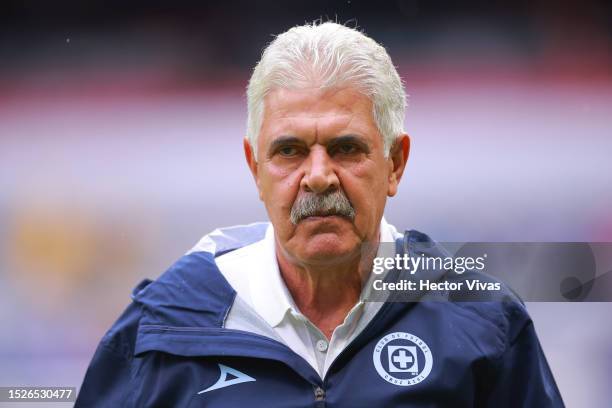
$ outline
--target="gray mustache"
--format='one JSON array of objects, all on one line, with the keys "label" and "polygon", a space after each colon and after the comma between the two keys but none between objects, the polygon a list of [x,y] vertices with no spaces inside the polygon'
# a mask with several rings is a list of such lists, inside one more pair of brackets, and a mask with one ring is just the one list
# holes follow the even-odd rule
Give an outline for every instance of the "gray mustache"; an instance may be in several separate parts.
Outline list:
[{"label": "gray mustache", "polygon": [[305,193],[297,198],[292,207],[290,215],[290,221],[295,225],[305,218],[312,216],[318,216],[339,215],[353,220],[355,216],[355,210],[346,196],[341,190],[336,190],[329,193],[323,194]]}]

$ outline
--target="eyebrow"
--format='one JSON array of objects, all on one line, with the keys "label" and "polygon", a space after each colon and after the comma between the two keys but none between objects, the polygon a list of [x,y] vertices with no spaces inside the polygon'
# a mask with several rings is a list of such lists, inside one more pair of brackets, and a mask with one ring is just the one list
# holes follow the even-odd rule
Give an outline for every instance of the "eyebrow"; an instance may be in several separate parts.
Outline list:
[{"label": "eyebrow", "polygon": [[[348,134],[332,138],[326,144],[326,148],[330,150],[344,143],[351,143],[358,146],[366,153],[370,153],[370,147],[363,137],[355,134]],[[306,143],[301,139],[295,136],[287,135],[283,135],[272,141],[268,149],[268,155],[272,155],[275,151],[281,147],[289,145],[295,145],[306,146]]]}]

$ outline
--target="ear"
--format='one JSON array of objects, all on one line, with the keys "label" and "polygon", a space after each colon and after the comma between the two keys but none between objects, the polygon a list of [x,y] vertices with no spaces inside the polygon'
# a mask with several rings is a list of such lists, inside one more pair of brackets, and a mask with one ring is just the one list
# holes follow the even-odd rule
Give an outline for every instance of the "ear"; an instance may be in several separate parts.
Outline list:
[{"label": "ear", "polygon": [[398,186],[407,163],[410,149],[410,138],[406,133],[398,137],[392,147],[389,154],[390,170],[388,182],[388,196],[391,197],[397,193]]},{"label": "ear", "polygon": [[260,181],[258,175],[258,166],[255,155],[253,151],[252,147],[247,137],[243,138],[243,145],[245,156],[246,161],[249,168],[252,174],[258,189],[259,195],[260,200],[263,200],[262,193],[260,186]]}]

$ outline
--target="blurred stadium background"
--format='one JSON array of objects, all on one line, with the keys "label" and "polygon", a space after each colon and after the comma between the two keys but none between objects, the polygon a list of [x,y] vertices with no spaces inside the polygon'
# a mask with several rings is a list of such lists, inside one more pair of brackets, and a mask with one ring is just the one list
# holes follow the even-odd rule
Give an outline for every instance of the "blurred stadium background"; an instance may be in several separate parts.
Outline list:
[{"label": "blurred stadium background", "polygon": [[[80,385],[86,366],[101,336],[128,303],[130,290],[141,278],[157,276],[205,234],[216,227],[266,219],[243,158],[241,145],[246,117],[244,90],[251,70],[272,34],[320,17],[357,26],[386,46],[405,81],[410,100],[405,126],[412,137],[412,153],[400,194],[389,202],[387,219],[400,228],[418,228],[438,240],[557,241],[612,241],[612,7],[605,1],[499,1],[403,0],[383,2],[348,1],[270,2],[130,1],[48,2],[7,0],[0,8],[0,385]],[[607,407],[612,399],[612,303],[529,303],[529,309],[568,407]]]}]

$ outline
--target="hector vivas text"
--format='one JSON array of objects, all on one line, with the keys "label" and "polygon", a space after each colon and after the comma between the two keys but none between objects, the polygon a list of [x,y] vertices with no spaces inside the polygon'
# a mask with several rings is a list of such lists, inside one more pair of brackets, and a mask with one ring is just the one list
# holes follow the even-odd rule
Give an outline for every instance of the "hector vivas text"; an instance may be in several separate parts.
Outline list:
[{"label": "hector vivas text", "polygon": [[[397,254],[393,257],[376,257],[373,261],[373,273],[380,276],[384,273],[393,269],[400,271],[406,271],[415,276],[417,271],[425,273],[429,271],[451,271],[460,275],[469,270],[480,272],[485,270],[486,253],[479,257],[455,257],[449,256],[443,257],[437,256],[433,257],[422,254],[418,256],[410,256],[406,254]],[[501,284],[497,282],[483,282],[478,279],[467,279],[463,281],[451,281],[441,280],[433,281],[421,275],[422,279],[413,280],[403,279],[397,281],[387,282],[382,279],[374,279],[373,284],[374,291],[497,291],[501,291]]]}]

